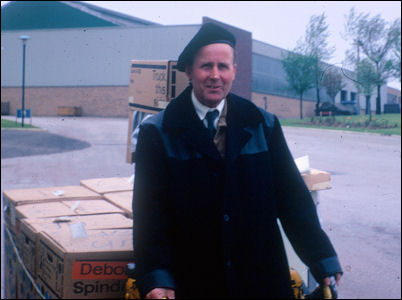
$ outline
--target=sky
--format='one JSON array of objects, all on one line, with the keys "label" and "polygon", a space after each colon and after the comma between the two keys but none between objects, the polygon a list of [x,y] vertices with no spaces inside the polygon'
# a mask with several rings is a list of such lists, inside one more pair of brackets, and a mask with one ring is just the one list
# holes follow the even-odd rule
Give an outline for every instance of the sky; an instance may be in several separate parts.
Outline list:
[{"label": "sky", "polygon": [[[203,15],[251,32],[254,39],[288,50],[294,49],[298,40],[303,37],[311,16],[325,13],[330,35],[328,42],[329,46],[334,46],[336,50],[332,58],[327,62],[341,66],[345,56],[345,51],[351,48],[350,42],[341,37],[345,30],[345,17],[353,6],[357,13],[367,13],[372,17],[379,15],[387,22],[391,22],[401,16],[401,1],[396,1],[83,1],[105,8],[164,25],[174,25],[201,24]],[[400,90],[402,84],[398,81],[394,81],[387,84]],[[2,5],[10,1],[1,1]]]}]

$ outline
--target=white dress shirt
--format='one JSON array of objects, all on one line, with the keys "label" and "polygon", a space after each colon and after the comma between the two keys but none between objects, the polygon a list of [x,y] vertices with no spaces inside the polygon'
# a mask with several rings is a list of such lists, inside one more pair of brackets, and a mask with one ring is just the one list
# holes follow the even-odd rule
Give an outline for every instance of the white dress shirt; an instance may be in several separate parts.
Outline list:
[{"label": "white dress shirt", "polygon": [[217,129],[218,125],[219,117],[221,116],[225,103],[226,99],[224,98],[219,104],[216,108],[211,108],[203,104],[197,99],[195,95],[194,90],[192,90],[191,96],[193,105],[194,105],[195,110],[200,119],[201,120],[202,120],[205,127],[208,127],[206,118],[206,114],[210,111],[217,109],[219,113],[217,118],[215,119],[214,124],[215,129]]}]

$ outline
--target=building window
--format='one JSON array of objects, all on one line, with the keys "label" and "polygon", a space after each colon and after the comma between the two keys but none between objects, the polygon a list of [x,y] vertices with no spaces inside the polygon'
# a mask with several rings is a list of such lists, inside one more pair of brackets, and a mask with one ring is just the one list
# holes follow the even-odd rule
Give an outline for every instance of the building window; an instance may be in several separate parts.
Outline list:
[{"label": "building window", "polygon": [[387,103],[390,104],[396,104],[397,102],[397,96],[392,94],[387,94]]},{"label": "building window", "polygon": [[356,93],[355,92],[351,92],[350,97],[351,95],[351,99],[350,99],[352,102],[356,102]]},{"label": "building window", "polygon": [[347,91],[343,90],[341,92],[341,102],[347,101]]}]

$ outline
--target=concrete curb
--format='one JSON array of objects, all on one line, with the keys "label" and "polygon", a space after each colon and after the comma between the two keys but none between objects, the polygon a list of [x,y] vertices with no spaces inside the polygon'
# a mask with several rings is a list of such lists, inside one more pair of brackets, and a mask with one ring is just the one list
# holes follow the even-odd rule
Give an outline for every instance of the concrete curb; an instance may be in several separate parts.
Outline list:
[{"label": "concrete curb", "polygon": [[372,132],[366,132],[354,131],[350,131],[339,129],[334,128],[334,129],[321,128],[307,127],[300,127],[292,126],[280,125],[284,128],[296,128],[297,130],[310,129],[318,131],[324,131],[329,132],[327,131],[337,132],[343,134],[352,134],[359,135],[357,134],[366,135],[373,135],[398,137],[401,138],[401,135],[393,134],[388,134]]},{"label": "concrete curb", "polygon": [[44,128],[1,128],[1,131],[10,131],[14,130],[21,131],[48,131],[48,129]]}]

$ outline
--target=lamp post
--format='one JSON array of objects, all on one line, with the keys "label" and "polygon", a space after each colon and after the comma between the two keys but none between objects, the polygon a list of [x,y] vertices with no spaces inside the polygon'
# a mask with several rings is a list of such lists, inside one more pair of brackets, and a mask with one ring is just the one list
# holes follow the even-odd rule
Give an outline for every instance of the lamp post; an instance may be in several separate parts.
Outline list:
[{"label": "lamp post", "polygon": [[25,80],[25,57],[26,47],[26,43],[29,38],[29,36],[23,35],[24,36],[20,36],[21,41],[22,41],[23,49],[23,53],[22,72],[22,127],[24,127],[24,117],[25,113],[24,100]]}]

